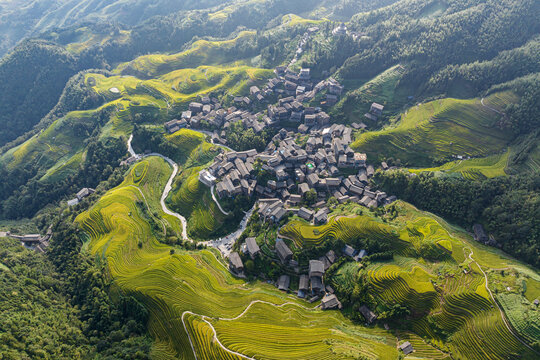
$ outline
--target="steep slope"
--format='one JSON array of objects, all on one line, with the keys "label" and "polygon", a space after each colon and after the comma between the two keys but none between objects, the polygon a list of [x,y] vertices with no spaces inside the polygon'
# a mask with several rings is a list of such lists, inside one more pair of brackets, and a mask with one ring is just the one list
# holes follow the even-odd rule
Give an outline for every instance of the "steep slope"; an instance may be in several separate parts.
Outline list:
[{"label": "steep slope", "polygon": [[[421,353],[431,354],[425,358],[501,359],[518,356],[532,360],[537,355],[520,341],[532,344],[540,326],[540,322],[533,319],[538,313],[526,296],[527,285],[534,290],[540,283],[540,277],[535,270],[510,259],[497,250],[479,245],[462,229],[452,226],[431,214],[419,211],[407,203],[399,201],[392,206],[396,214],[394,218],[375,216],[370,212],[361,216],[343,217],[339,215],[346,208],[348,213],[354,212],[358,205],[344,204],[336,208],[337,215],[331,219],[327,225],[319,226],[308,225],[300,221],[291,221],[280,230],[280,234],[292,240],[296,247],[296,252],[311,248],[315,245],[322,247],[334,239],[342,240],[353,247],[367,249],[368,254],[375,253],[375,244],[383,242],[392,246],[391,255],[381,259],[369,256],[360,262],[348,261],[338,263],[339,268],[327,270],[326,278],[344,303],[344,311],[359,316],[355,307],[364,302],[397,332],[401,339],[414,339],[415,358],[422,358]],[[504,301],[505,315],[500,311],[495,301],[495,294]],[[396,306],[408,308],[408,312],[397,315],[391,313]],[[508,319],[517,325],[509,328]],[[529,311],[527,316],[520,315],[520,311]],[[505,271],[497,270],[504,265]]]},{"label": "steep slope", "polygon": [[[504,149],[512,138],[512,134],[497,127],[503,116],[484,105],[479,99],[466,100],[450,99],[442,99],[418,105],[406,112],[395,126],[389,126],[380,131],[370,132],[361,135],[352,145],[354,149],[367,153],[370,158],[386,158],[391,157],[416,166],[427,166],[449,160],[454,156],[459,155],[465,157],[469,156],[478,157],[490,155]],[[507,92],[491,95],[507,104],[516,103],[518,98],[512,93]]]},{"label": "steep slope", "polygon": [[[214,359],[215,354],[238,352],[250,356],[263,353],[266,358],[352,359],[361,354],[374,358],[375,353],[389,359],[396,357],[395,338],[386,331],[359,327],[343,317],[340,312],[322,312],[278,291],[268,284],[257,282],[249,285],[233,277],[211,251],[188,252],[178,248],[172,255],[171,247],[160,244],[142,209],[135,204],[144,201],[143,195],[148,201],[151,213],[170,172],[166,163],[157,157],[143,160],[152,169],[137,177],[132,170],[122,184],[109,192],[92,208],[78,217],[77,222],[89,237],[89,251],[106,259],[116,284],[142,301],[150,312],[149,330],[155,340],[154,357]],[[281,350],[277,353],[274,348],[279,344]]]},{"label": "steep slope", "polygon": [[0,7],[0,57],[12,47],[26,37],[38,34],[49,29],[66,27],[76,23],[92,21],[114,21],[130,25],[135,25],[155,15],[164,15],[181,10],[200,9],[217,5],[224,2],[223,0],[178,1],[164,0],[117,0],[111,1],[83,0],[5,0]]},{"label": "steep slope", "polygon": [[57,102],[69,78],[80,69],[76,59],[61,47],[44,41],[31,40],[24,43],[19,46],[11,53],[0,61],[0,109],[0,146],[12,140],[28,131],[42,119],[53,107]]}]

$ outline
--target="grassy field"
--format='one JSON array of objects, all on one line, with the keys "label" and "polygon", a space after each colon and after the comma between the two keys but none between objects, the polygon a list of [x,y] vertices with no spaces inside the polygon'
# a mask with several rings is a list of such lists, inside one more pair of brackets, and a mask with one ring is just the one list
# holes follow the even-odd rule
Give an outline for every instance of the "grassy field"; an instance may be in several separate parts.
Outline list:
[{"label": "grassy field", "polygon": [[[405,113],[397,124],[387,127],[382,130],[363,134],[351,145],[355,150],[366,152],[371,159],[390,157],[398,158],[408,163],[417,166],[428,166],[438,163],[451,160],[453,156],[458,155],[476,157],[483,157],[498,153],[506,147],[512,136],[508,132],[498,129],[496,125],[502,115],[497,114],[482,105],[478,99],[462,100],[448,98],[429,102],[416,106]],[[503,101],[514,102],[516,97],[511,94],[504,93],[492,95],[493,101],[501,102]]]},{"label": "grassy field", "polygon": [[[361,354],[374,358],[396,358],[395,337],[384,331],[356,326],[336,311],[323,312],[264,283],[248,284],[231,276],[223,264],[211,251],[187,252],[177,248],[176,253],[171,255],[171,248],[159,243],[155,232],[137,203],[146,199],[151,209],[155,209],[161,191],[171,170],[165,162],[158,158],[147,158],[132,169],[122,184],[108,192],[88,211],[79,215],[76,221],[88,236],[88,251],[107,259],[110,272],[116,286],[140,299],[150,311],[149,330],[155,340],[153,355],[157,358],[193,359],[194,355],[181,319],[184,312],[190,311],[197,315],[183,317],[190,338],[194,340],[198,359],[235,358],[224,354],[212,339],[212,330],[201,315],[215,327],[218,339],[228,348],[262,359],[282,359],[301,358],[324,359],[355,359]],[[294,357],[287,352],[275,351],[280,345],[290,349]],[[247,309],[252,301],[265,301],[271,304],[255,303]]]},{"label": "grassy field", "polygon": [[[309,247],[322,244],[335,236],[348,242],[356,237],[373,236],[382,242],[392,239],[391,244],[398,244],[392,261],[374,262],[362,266],[354,262],[347,262],[337,270],[333,280],[340,289],[352,289],[358,273],[365,275],[369,282],[370,290],[382,303],[389,305],[398,303],[411,309],[411,317],[407,320],[413,331],[400,339],[413,339],[417,352],[412,355],[416,358],[448,358],[450,353],[454,358],[479,359],[499,359],[512,358],[520,354],[521,358],[534,359],[535,355],[519,343],[507,329],[495,304],[487,290],[483,270],[487,272],[490,289],[497,294],[497,299],[502,305],[510,322],[523,339],[531,343],[538,337],[538,312],[531,304],[533,294],[537,295],[540,284],[540,277],[537,271],[525,266],[494,249],[477,244],[467,233],[430,214],[418,211],[409,204],[398,201],[395,205],[398,212],[397,219],[383,221],[372,213],[366,212],[361,216],[332,218],[327,225],[315,227],[296,220],[281,228],[281,234],[293,240],[297,247]],[[441,336],[441,329],[447,335]],[[513,289],[508,296],[508,288]],[[380,312],[383,308],[374,310]]]}]

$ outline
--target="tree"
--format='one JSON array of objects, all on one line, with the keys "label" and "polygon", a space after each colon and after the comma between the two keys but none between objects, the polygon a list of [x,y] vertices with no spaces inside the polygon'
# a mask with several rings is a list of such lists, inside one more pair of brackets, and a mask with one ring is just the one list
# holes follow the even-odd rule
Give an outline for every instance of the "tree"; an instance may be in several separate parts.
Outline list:
[{"label": "tree", "polygon": [[315,189],[311,188],[310,190],[303,194],[303,197],[306,204],[311,205],[315,203],[317,199],[317,193]]}]

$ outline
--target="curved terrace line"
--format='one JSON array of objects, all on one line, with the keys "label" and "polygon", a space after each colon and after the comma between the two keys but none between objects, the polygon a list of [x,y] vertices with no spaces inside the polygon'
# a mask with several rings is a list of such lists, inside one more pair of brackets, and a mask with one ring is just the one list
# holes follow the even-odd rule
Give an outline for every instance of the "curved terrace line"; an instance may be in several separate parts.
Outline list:
[{"label": "curved terrace line", "polygon": [[[185,323],[184,316],[188,314],[200,317],[213,331],[213,338],[218,345],[225,351],[243,358],[253,360],[257,359],[254,357],[250,357],[241,353],[234,351],[229,349],[221,343],[217,336],[217,332],[214,327],[207,319],[213,319],[205,315],[198,314],[191,311],[185,311],[182,313],[181,320],[183,325],[194,354],[196,360],[197,360],[197,355],[188,330]],[[307,307],[297,303],[291,302],[286,302],[282,304],[275,304],[267,301],[259,300],[253,300],[244,310],[244,311],[237,316],[233,318],[215,318],[218,320],[229,321],[233,321],[238,319],[245,315],[254,304],[259,303],[265,304],[279,308],[289,305],[295,306],[309,311],[313,311],[316,309]]]},{"label": "curved terrace line", "polygon": [[470,260],[476,264],[484,276],[485,280],[485,287],[489,294],[492,300],[496,305],[500,312],[503,321],[506,327],[516,340],[539,356],[540,356],[540,353],[535,350],[519,337],[511,326],[510,326],[503,310],[499,304],[495,299],[488,285],[488,279],[487,275],[477,261],[472,258],[474,251],[472,248],[469,256],[468,256]]}]

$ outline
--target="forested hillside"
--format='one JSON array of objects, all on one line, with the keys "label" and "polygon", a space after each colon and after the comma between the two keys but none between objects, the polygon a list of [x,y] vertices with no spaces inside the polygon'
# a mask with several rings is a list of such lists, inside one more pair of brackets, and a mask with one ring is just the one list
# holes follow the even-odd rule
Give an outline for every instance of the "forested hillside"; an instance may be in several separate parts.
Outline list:
[{"label": "forested hillside", "polygon": [[135,25],[155,15],[164,15],[168,13],[177,11],[209,7],[220,4],[222,0],[177,1],[165,0],[156,1],[144,0],[119,0],[106,2],[87,0],[83,1],[63,0],[10,0],[0,3],[0,57],[19,41],[28,36],[34,36],[52,28],[61,28],[87,21],[104,21],[119,22],[128,25]]},{"label": "forested hillside", "polygon": [[14,51],[0,60],[0,106],[2,110],[0,114],[0,147],[12,140],[30,130],[54,107],[69,78],[77,72],[79,68],[76,59],[63,48],[49,42],[34,40],[22,44]]},{"label": "forested hillside", "polygon": [[[421,93],[425,83],[438,71],[449,65],[469,63],[491,59],[503,51],[523,46],[540,32],[540,25],[537,20],[540,15],[540,6],[537,1],[531,0],[516,1],[510,0],[474,0],[437,2],[413,1],[399,2],[380,11],[356,15],[351,21],[351,25],[355,30],[366,33],[367,37],[360,42],[361,51],[349,59],[339,72],[339,76],[346,78],[367,79],[397,63],[404,62],[409,64],[409,70],[401,81],[414,84],[418,89],[415,93]],[[432,16],[425,10],[434,4],[439,4],[443,11]],[[534,71],[534,67],[529,67],[518,75],[525,75],[527,71]]]},{"label": "forested hillside", "polygon": [[109,294],[109,281],[104,277],[103,270],[88,257],[78,254],[81,244],[77,239],[69,237],[69,229],[59,230],[58,239],[54,244],[52,261],[47,256],[22,247],[18,241],[0,237],[0,313],[2,320],[0,327],[0,353],[3,359],[62,359],[89,358],[118,359],[148,359],[150,344],[149,339],[140,334],[145,332],[146,312],[130,297],[113,304]]}]

